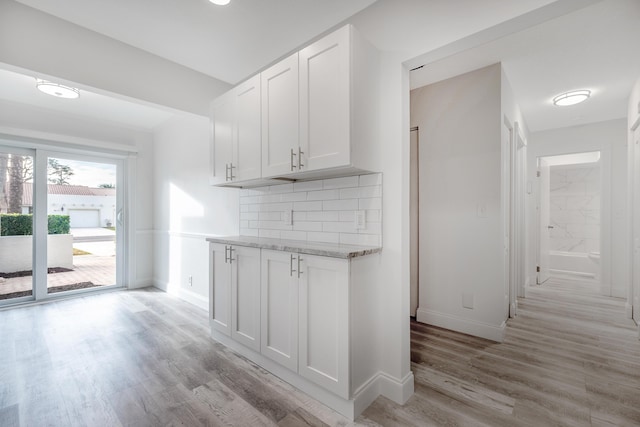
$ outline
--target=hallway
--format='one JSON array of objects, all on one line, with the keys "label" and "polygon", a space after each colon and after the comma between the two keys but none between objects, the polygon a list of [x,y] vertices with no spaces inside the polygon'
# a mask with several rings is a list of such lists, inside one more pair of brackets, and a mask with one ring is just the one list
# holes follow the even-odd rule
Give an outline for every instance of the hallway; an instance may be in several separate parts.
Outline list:
[{"label": "hallway", "polygon": [[640,344],[635,323],[624,315],[625,300],[599,296],[587,286],[553,278],[544,285],[527,290],[527,298],[519,300],[519,316],[509,321],[505,341],[500,344],[418,323],[412,321],[412,369],[416,377],[416,392],[404,408],[382,398],[378,400],[362,415],[383,425],[468,425],[511,426],[515,425],[618,426],[640,425]]}]

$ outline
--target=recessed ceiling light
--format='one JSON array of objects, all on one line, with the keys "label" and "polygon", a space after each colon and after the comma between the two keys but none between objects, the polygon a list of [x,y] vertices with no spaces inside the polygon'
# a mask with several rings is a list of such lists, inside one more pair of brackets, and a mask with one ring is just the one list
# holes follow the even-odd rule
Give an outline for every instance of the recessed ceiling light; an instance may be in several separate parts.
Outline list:
[{"label": "recessed ceiling light", "polygon": [[230,2],[230,0],[209,0],[210,2],[214,4],[223,6],[229,4]]},{"label": "recessed ceiling light", "polygon": [[560,106],[569,106],[577,104],[582,102],[586,100],[590,97],[591,91],[587,90],[577,90],[563,93],[553,98],[553,104]]},{"label": "recessed ceiling light", "polygon": [[80,94],[79,89],[44,80],[40,79],[36,79],[36,85],[37,89],[46,94],[61,98],[72,99],[78,98]]}]

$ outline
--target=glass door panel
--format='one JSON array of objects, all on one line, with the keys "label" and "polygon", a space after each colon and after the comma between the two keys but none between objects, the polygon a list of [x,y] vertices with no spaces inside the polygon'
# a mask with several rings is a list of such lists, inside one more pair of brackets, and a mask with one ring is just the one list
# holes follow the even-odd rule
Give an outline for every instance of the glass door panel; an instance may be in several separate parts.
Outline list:
[{"label": "glass door panel", "polygon": [[11,149],[0,147],[0,305],[33,299],[34,282],[33,277],[33,193],[34,155],[28,150]]},{"label": "glass door panel", "polygon": [[48,234],[47,253],[48,263],[47,290],[48,294],[117,285],[117,224],[116,217],[118,210],[118,164],[76,157],[65,156],[55,157],[49,156],[47,164],[47,192]]}]

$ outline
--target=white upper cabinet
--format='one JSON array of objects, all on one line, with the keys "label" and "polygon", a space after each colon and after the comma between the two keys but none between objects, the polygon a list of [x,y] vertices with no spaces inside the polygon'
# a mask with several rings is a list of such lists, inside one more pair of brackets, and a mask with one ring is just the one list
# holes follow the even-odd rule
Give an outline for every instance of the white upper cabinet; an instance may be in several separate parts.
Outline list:
[{"label": "white upper cabinet", "polygon": [[[272,66],[253,78],[232,90],[233,95],[226,94],[216,100],[212,108],[213,137],[212,184],[239,186],[264,185],[269,178],[311,179],[350,175],[376,171],[381,161],[369,147],[378,136],[377,130],[379,97],[378,54],[351,25],[347,25]],[[256,129],[256,119],[261,124]],[[228,148],[230,138],[232,147]]]},{"label": "white upper cabinet", "polygon": [[350,83],[351,74],[350,65],[350,27],[347,26],[314,43],[299,52],[299,77],[300,133],[299,144],[302,154],[300,170],[309,171],[350,165],[351,92]]},{"label": "white upper cabinet", "polygon": [[299,155],[298,150],[298,54],[296,53],[261,73],[262,93],[262,168],[264,177],[286,174],[297,171],[297,162],[294,157]]},{"label": "white upper cabinet", "polygon": [[234,183],[257,179],[261,177],[260,149],[261,145],[261,96],[259,76],[255,76],[234,88],[213,102],[211,109],[212,136],[211,149],[211,174],[210,183],[217,185],[229,185]]}]

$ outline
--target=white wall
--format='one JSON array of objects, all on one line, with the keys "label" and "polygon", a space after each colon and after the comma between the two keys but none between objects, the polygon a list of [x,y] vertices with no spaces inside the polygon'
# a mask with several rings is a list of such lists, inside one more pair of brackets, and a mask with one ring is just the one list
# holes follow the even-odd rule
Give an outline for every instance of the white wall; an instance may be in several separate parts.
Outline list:
[{"label": "white wall", "polygon": [[627,237],[629,232],[627,221],[627,122],[623,119],[578,126],[531,133],[528,146],[528,180],[531,184],[533,192],[527,197],[527,239],[528,243],[527,272],[530,284],[536,284],[535,273],[537,245],[536,205],[538,190],[535,174],[537,169],[536,164],[537,157],[592,151],[601,151],[602,175],[601,247],[602,289],[603,293],[622,298],[626,298],[629,280],[628,267]]},{"label": "white wall", "polygon": [[[155,268],[153,282],[155,286],[181,297],[203,308],[208,310],[208,245],[204,238],[209,235],[237,235],[239,231],[239,195],[241,190],[209,186],[209,121],[207,117],[186,115],[169,120],[154,131],[154,159],[153,192],[156,196],[154,202],[155,243],[153,250]],[[187,282],[192,275],[192,286]]]},{"label": "white wall", "polygon": [[[501,341],[506,317],[504,307],[504,258],[502,232],[501,133],[501,66],[497,64],[411,91],[411,126],[419,126],[420,196],[420,273],[418,321]],[[463,307],[465,297],[469,299],[472,307]]]}]

